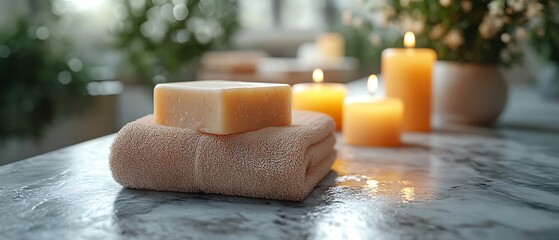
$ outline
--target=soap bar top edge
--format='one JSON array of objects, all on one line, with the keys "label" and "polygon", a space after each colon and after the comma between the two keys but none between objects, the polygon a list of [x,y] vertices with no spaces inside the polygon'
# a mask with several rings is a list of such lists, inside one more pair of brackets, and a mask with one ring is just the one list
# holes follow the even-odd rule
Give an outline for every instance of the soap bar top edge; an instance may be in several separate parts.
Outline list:
[{"label": "soap bar top edge", "polygon": [[201,81],[175,82],[167,83],[163,83],[157,84],[155,88],[170,88],[193,89],[197,89],[205,91],[210,91],[231,90],[257,87],[257,88],[280,87],[291,87],[287,84],[279,83],[272,83],[250,82],[233,81],[221,80],[205,80]]}]

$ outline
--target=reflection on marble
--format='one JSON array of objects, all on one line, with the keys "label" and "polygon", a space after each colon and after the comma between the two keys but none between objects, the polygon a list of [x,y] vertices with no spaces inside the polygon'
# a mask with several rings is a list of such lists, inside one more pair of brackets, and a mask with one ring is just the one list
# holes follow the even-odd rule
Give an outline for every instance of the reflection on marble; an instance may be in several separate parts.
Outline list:
[{"label": "reflection on marble", "polygon": [[478,132],[471,129],[449,129],[428,134],[405,134],[406,146],[401,148],[369,148],[348,146],[338,137],[339,156],[330,173],[304,202],[287,202],[227,196],[145,191],[124,189],[112,180],[108,167],[108,148],[114,136],[109,136],[15,163],[0,167],[0,239],[76,239],[80,238],[199,239],[229,238],[234,239],[424,239],[557,239],[559,234],[559,158],[557,151],[558,135],[530,132],[495,131],[491,130]]}]

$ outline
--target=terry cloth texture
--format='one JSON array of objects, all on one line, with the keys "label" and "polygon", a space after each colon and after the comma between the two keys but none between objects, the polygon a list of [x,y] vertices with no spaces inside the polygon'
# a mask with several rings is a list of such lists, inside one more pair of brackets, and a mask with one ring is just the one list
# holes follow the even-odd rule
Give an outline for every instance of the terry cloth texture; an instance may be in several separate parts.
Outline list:
[{"label": "terry cloth texture", "polygon": [[334,121],[328,116],[317,112],[294,111],[291,125],[284,127],[271,127],[244,133],[225,135],[216,135],[201,133],[193,130],[159,125],[155,124],[152,115],[146,116],[124,126],[117,135],[111,147],[110,158],[110,168],[114,179],[123,186],[136,189],[145,189],[163,191],[196,192],[296,201],[300,201],[307,197],[316,185],[328,172],[336,157],[334,130]]}]

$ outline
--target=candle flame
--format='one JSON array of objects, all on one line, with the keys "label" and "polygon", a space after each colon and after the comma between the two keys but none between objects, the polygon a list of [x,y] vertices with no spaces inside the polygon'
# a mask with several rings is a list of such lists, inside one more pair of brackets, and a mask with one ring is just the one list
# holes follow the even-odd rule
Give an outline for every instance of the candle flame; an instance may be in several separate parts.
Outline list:
[{"label": "candle flame", "polygon": [[378,79],[376,75],[374,74],[373,74],[369,76],[368,80],[367,87],[370,93],[373,94],[378,90]]},{"label": "candle flame", "polygon": [[404,46],[407,48],[411,48],[415,47],[415,37],[413,33],[411,32],[406,32],[404,36]]},{"label": "candle flame", "polygon": [[318,68],[314,70],[312,74],[312,78],[314,82],[319,83],[323,82],[324,78],[324,74],[322,70]]}]

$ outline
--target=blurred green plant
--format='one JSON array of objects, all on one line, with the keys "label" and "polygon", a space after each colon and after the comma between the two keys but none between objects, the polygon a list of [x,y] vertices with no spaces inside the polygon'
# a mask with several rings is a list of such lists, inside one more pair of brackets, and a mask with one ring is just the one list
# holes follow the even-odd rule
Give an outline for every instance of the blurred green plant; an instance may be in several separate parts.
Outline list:
[{"label": "blurred green plant", "polygon": [[[380,56],[383,49],[396,46],[396,41],[400,40],[397,38],[382,38],[377,34],[373,33],[372,28],[374,27],[369,23],[367,23],[356,25],[352,23],[344,23],[333,28],[333,31],[340,33],[344,37],[345,43],[345,55],[356,58],[359,62],[360,74],[364,76],[372,73],[376,73],[380,72]],[[367,29],[366,32],[362,30]]]},{"label": "blurred green plant", "polygon": [[10,138],[39,137],[45,128],[59,115],[69,113],[79,108],[85,100],[82,96],[86,93],[86,84],[79,70],[83,67],[81,61],[68,55],[68,51],[53,51],[48,39],[51,39],[49,29],[45,26],[39,26],[31,25],[26,19],[20,19],[12,31],[5,29],[0,32],[0,117],[0,143]]},{"label": "blurred green plant", "polygon": [[123,65],[120,70],[124,78],[145,83],[151,86],[161,82],[193,80],[199,59],[204,52],[216,48],[227,46],[233,33],[238,27],[237,13],[238,13],[237,1],[233,0],[137,0],[131,1],[123,0],[113,8],[115,20],[111,22],[110,30],[116,37],[116,46],[123,55]]},{"label": "blurred green plant", "polygon": [[532,23],[530,35],[530,42],[538,54],[544,59],[559,64],[559,1],[540,0],[541,4],[546,6],[543,9],[543,13],[540,18],[532,20]]}]

